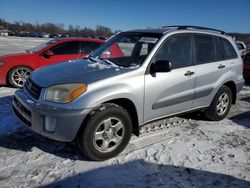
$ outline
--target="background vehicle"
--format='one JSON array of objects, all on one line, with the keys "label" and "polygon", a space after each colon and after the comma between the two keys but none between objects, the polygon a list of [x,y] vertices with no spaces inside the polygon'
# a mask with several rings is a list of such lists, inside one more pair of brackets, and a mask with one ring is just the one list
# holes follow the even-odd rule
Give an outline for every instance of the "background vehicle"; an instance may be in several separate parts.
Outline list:
[{"label": "background vehicle", "polygon": [[250,48],[250,43],[248,43],[250,42],[246,43],[246,47],[249,52]]},{"label": "background vehicle", "polygon": [[246,44],[244,42],[240,41],[236,41],[237,46],[239,51],[242,57],[243,56],[244,56],[247,50],[246,48]]},{"label": "background vehicle", "polygon": [[[13,109],[15,113],[23,123],[36,132],[50,138],[61,141],[71,141],[76,140],[82,153],[92,160],[105,160],[118,154],[125,148],[129,141],[132,133],[139,136],[139,127],[145,124],[158,119],[195,110],[203,110],[208,119],[218,121],[226,117],[231,107],[236,101],[236,95],[244,85],[242,61],[234,40],[222,31],[208,28],[193,26],[166,26],[162,28],[134,30],[120,33],[109,39],[106,43],[83,59],[79,59],[75,62],[68,62],[52,65],[35,71],[25,84],[24,89],[16,92],[13,103]],[[111,52],[114,48],[119,51],[119,55]]]},{"label": "background vehicle", "polygon": [[13,54],[4,56],[0,56],[0,83],[1,85],[5,84],[9,82],[12,86],[17,87],[22,87],[24,83],[27,78],[31,73],[31,71],[43,66],[44,66],[71,59],[83,57],[100,46],[105,41],[100,40],[85,38],[69,38],[65,39],[55,39],[42,44],[23,53]]},{"label": "background vehicle", "polygon": [[250,81],[250,52],[246,53],[246,54],[244,58],[244,64],[243,71],[243,75],[245,79],[245,80]]}]

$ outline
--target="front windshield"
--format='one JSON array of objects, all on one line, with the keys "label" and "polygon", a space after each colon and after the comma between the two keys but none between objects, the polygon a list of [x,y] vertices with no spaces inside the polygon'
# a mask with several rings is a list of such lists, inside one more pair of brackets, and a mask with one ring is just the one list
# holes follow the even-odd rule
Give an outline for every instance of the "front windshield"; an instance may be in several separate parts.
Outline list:
[{"label": "front windshield", "polygon": [[117,66],[130,67],[137,67],[141,65],[145,59],[157,42],[161,35],[152,33],[125,33],[127,32],[116,35],[109,40],[101,47],[95,51],[90,54],[91,57],[96,58],[107,60],[117,65]]},{"label": "front windshield", "polygon": [[51,40],[47,42],[45,42],[27,51],[33,52],[31,53],[35,53],[39,51],[43,48],[47,47],[47,46],[56,42],[57,41],[59,40],[54,40],[56,39],[52,40]]}]

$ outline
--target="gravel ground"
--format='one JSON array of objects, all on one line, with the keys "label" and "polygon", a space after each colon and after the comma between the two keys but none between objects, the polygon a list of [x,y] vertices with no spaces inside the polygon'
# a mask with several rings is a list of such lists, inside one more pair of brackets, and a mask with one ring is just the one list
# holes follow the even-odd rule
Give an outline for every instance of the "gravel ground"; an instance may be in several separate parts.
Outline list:
[{"label": "gravel ground", "polygon": [[[149,124],[140,137],[133,136],[127,148],[118,156],[109,160],[101,162],[92,162],[81,156],[75,144],[73,143],[62,143],[51,140],[34,133],[22,125],[14,116],[11,110],[11,103],[15,89],[7,87],[0,87],[0,179],[1,187],[122,187],[241,187],[250,187],[250,84],[246,84],[245,88],[239,93],[237,104],[233,106],[228,117],[220,122],[207,121],[201,114],[195,113],[163,120]],[[13,38],[13,41],[19,45],[25,44],[22,50],[40,42],[31,41],[34,39],[19,39]],[[0,37],[0,44],[4,41],[8,40],[7,45],[12,46],[12,38],[8,38]],[[161,125],[162,129],[149,131],[153,127],[157,127]],[[6,46],[4,51],[8,51]]]}]

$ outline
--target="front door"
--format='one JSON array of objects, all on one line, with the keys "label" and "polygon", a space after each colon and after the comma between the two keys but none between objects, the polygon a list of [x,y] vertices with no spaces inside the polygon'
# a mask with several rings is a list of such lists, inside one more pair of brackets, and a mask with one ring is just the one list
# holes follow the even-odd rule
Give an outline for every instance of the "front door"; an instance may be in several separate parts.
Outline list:
[{"label": "front door", "polygon": [[177,34],[167,38],[159,48],[155,55],[151,61],[151,63],[161,60],[166,60],[172,62],[172,70],[169,72],[150,74],[145,74],[145,81],[144,116],[144,122],[146,122],[162,117],[186,111],[192,108],[192,104],[194,96],[195,90],[194,91],[196,74],[195,71],[195,66],[193,65],[190,34]]}]

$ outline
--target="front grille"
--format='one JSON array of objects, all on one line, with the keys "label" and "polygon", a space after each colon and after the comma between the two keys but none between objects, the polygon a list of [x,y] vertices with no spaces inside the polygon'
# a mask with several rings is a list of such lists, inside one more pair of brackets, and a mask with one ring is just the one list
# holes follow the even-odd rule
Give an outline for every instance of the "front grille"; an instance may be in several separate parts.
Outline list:
[{"label": "front grille", "polygon": [[41,92],[41,87],[39,86],[30,79],[32,78],[28,78],[24,86],[24,88],[28,93],[32,97],[37,100],[38,100]]},{"label": "front grille", "polygon": [[27,125],[31,127],[31,112],[23,105],[18,101],[16,97],[14,97],[13,106],[13,110],[17,116],[18,117],[19,117],[21,121],[22,121]]}]

